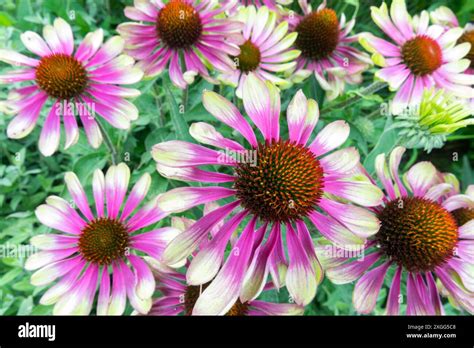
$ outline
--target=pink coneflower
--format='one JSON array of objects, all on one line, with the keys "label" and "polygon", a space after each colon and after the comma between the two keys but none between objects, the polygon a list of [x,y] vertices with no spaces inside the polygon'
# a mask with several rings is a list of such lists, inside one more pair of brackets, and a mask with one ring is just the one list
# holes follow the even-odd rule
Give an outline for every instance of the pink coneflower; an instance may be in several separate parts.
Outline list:
[{"label": "pink coneflower", "polygon": [[[379,225],[374,215],[365,209],[341,202],[351,201],[363,206],[380,205],[382,192],[368,181],[355,180],[349,173],[359,162],[359,154],[355,148],[348,148],[330,153],[344,143],[348,137],[350,129],[344,121],[336,121],[325,126],[311,143],[306,145],[319,118],[318,104],[313,100],[307,100],[302,91],[298,92],[288,106],[287,114],[289,139],[280,139],[280,97],[275,85],[263,82],[251,72],[245,81],[243,91],[243,104],[247,114],[263,135],[263,139],[259,141],[251,126],[235,106],[222,96],[210,91],[203,92],[203,106],[216,118],[241,134],[249,144],[249,149],[234,140],[225,138],[209,123],[194,123],[189,132],[199,142],[216,147],[222,151],[182,141],[169,141],[155,145],[152,150],[153,158],[158,162],[157,169],[163,176],[180,180],[207,183],[227,183],[227,186],[181,187],[163,194],[159,200],[160,209],[167,212],[184,211],[201,204],[226,198],[231,201],[202,218],[171,242],[163,257],[164,263],[173,264],[188,257],[208,234],[211,228],[241,206],[239,211],[224,224],[208,246],[199,251],[192,261],[187,273],[188,285],[199,285],[212,281],[200,298],[202,305],[194,309],[195,314],[223,314],[238,298],[243,302],[255,299],[261,291],[269,271],[277,289],[285,283],[296,304],[307,305],[313,298],[322,273],[307,226],[313,225],[330,240],[341,245],[363,244],[366,237],[377,232]],[[229,240],[240,224],[244,229],[224,263],[224,253]],[[208,165],[219,165],[226,173],[209,171],[199,168]],[[289,259],[288,263],[282,238],[285,229]]]},{"label": "pink coneflower", "polygon": [[137,2],[135,7],[126,7],[125,14],[130,19],[140,21],[145,23],[123,23],[118,26],[117,31],[125,38],[127,52],[139,61],[138,66],[143,69],[146,76],[156,76],[169,66],[169,76],[174,84],[183,89],[194,80],[194,77],[198,74],[210,80],[207,64],[222,72],[229,72],[235,69],[234,64],[230,56],[237,56],[240,52],[238,46],[231,39],[242,29],[242,23],[224,18],[215,18],[226,10],[227,6],[220,6],[216,8],[214,0],[171,0],[166,3],[159,1],[143,1]]},{"label": "pink coneflower", "polygon": [[291,29],[298,34],[294,47],[302,52],[299,58],[295,74],[299,79],[304,78],[313,73],[320,85],[326,92],[327,100],[332,100],[341,94],[344,90],[345,83],[356,84],[362,81],[362,74],[371,63],[370,57],[350,45],[358,40],[358,35],[349,35],[355,23],[354,18],[347,23],[344,13],[338,20],[335,10],[326,7],[326,1],[324,0],[314,12],[306,0],[302,0],[298,1],[303,11],[303,16],[293,13],[285,18],[290,24]]},{"label": "pink coneflower", "polygon": [[[470,75],[474,75],[474,25],[468,22],[463,29],[463,33],[457,41],[458,44],[465,43],[465,42],[470,43],[471,47],[465,59],[458,60],[458,65],[459,69],[464,69],[467,65],[467,69],[463,72]],[[443,26],[447,30],[453,28],[460,27],[458,20],[454,13],[448,8],[443,6],[442,6],[433,11],[430,13],[430,17],[433,23]],[[474,112],[474,95],[471,95],[470,102],[471,111]]]},{"label": "pink coneflower", "polygon": [[57,196],[49,196],[45,204],[36,208],[36,215],[42,224],[62,232],[39,235],[32,238],[31,244],[43,250],[29,257],[25,266],[28,270],[40,269],[31,276],[32,284],[38,286],[49,284],[59,278],[58,282],[45,292],[39,303],[46,305],[55,304],[53,313],[62,315],[71,314],[87,315],[91,310],[98,286],[97,314],[120,315],[124,312],[128,296],[131,305],[140,313],[147,313],[152,304],[152,298],[155,288],[155,282],[152,272],[140,255],[144,253],[155,259],[159,259],[168,241],[175,237],[179,231],[173,228],[161,228],[146,232],[142,232],[145,227],[150,226],[167,215],[159,210],[155,199],[135,211],[147,194],[151,181],[150,174],[144,174],[133,187],[124,203],[129,183],[130,169],[123,163],[109,168],[105,176],[101,170],[94,171],[92,184],[95,207],[95,214],[91,209],[84,190],[76,175],[70,172],[65,175],[65,181],[75,206],[79,207],[79,212],[68,202]]},{"label": "pink coneflower", "polygon": [[[398,173],[398,167],[405,149],[399,146],[392,151],[388,167],[383,153],[376,158],[376,172],[386,192],[384,203],[374,208],[381,223],[379,232],[370,238],[364,252],[364,257],[356,259],[339,255],[333,256],[323,253],[318,253],[325,268],[328,278],[338,284],[349,283],[357,280],[353,295],[353,305],[359,313],[367,314],[373,311],[384,280],[390,274],[392,282],[387,299],[386,312],[390,315],[399,314],[401,302],[406,303],[406,315],[435,315],[444,313],[436,280],[438,280],[457,303],[471,313],[474,313],[474,274],[472,270],[474,263],[474,219],[467,222],[456,220],[456,212],[462,209],[473,209],[474,201],[458,194],[447,197],[453,186],[442,180],[442,176],[430,162],[421,162],[413,166],[406,174],[403,183]],[[406,283],[406,294],[401,293],[401,283]],[[406,298],[406,302],[399,299]]]},{"label": "pink coneflower", "polygon": [[[163,273],[158,274],[157,278],[158,290],[162,295],[154,301],[151,309],[147,315],[169,316],[176,315],[193,315],[193,310],[201,294],[207,288],[208,284],[194,286],[186,284],[186,276],[178,272]],[[289,315],[302,315],[304,312],[304,307],[295,304],[287,303],[273,303],[260,300],[255,300],[242,303],[238,298],[237,301],[222,315],[231,316],[265,316],[270,315],[274,316]]]},{"label": "pink coneflower", "polygon": [[300,51],[296,50],[289,50],[296,39],[297,33],[292,33],[287,35],[288,26],[288,22],[281,22],[278,26],[276,23],[277,14],[266,7],[262,7],[256,10],[254,6],[250,6],[241,9],[235,19],[241,21],[246,24],[243,30],[244,43],[240,47],[240,54],[233,58],[237,69],[229,74],[222,74],[219,79],[233,86],[237,87],[236,95],[242,99],[242,90],[244,82],[249,72],[253,72],[262,79],[270,81],[279,86],[283,86],[288,85],[287,80],[276,75],[283,72],[287,73],[292,71],[296,65],[296,58],[300,55]]},{"label": "pink coneflower", "polygon": [[46,118],[39,140],[39,149],[43,155],[50,156],[58,149],[60,140],[60,121],[62,115],[66,135],[65,150],[78,141],[79,131],[76,116],[79,115],[90,145],[95,148],[99,147],[102,141],[102,134],[93,113],[95,111],[115,128],[126,129],[130,127],[130,122],[138,117],[138,111],[134,105],[124,98],[137,96],[141,93],[135,89],[124,88],[117,85],[132,84],[138,82],[144,74],[134,66],[134,61],[131,57],[121,54],[124,46],[123,40],[118,36],[112,37],[104,45],[102,28],[87,35],[74,53],[74,42],[72,30],[68,23],[61,18],[57,18],[53,26],[49,25],[45,26],[43,32],[44,39],[34,32],[29,31],[22,34],[20,38],[27,49],[37,55],[39,59],[29,57],[11,50],[0,49],[0,60],[10,64],[25,67],[0,76],[0,83],[10,83],[30,81],[33,85],[12,90],[4,106],[11,113],[16,115],[8,126],[7,133],[10,138],[19,139],[28,135],[36,125],[41,111],[47,100],[52,100],[54,104]]},{"label": "pink coneflower", "polygon": [[[151,309],[147,315],[193,315],[194,308],[199,305],[199,297],[209,284],[197,285],[188,285],[185,274],[165,266],[158,262],[147,258],[154,271],[159,295],[154,301]],[[243,302],[238,298],[226,311],[219,314],[230,316],[267,315],[302,315],[304,311],[304,307],[295,304],[287,303],[271,303],[259,300]],[[172,226],[182,231],[191,226],[196,221],[186,218],[172,217]],[[204,215],[206,215],[220,206],[207,204],[204,209]],[[210,233],[213,237],[218,233],[223,224],[222,221],[219,225],[214,227]],[[207,244],[211,243],[212,238],[203,240],[198,248],[205,248]],[[268,283],[263,290],[269,290],[274,287]],[[188,260],[183,269],[187,271],[190,265]]]},{"label": "pink coneflower", "polygon": [[397,91],[393,101],[395,113],[410,104],[419,104],[424,89],[432,87],[441,88],[461,98],[471,98],[474,94],[474,90],[470,85],[474,84],[474,76],[463,73],[469,65],[462,58],[466,56],[470,49],[470,43],[457,43],[462,34],[462,29],[456,28],[446,31],[440,25],[429,25],[429,14],[425,11],[413,18],[408,14],[404,0],[394,0],[391,5],[390,16],[385,2],[380,8],[370,7],[373,20],[394,43],[389,42],[369,34],[364,35],[360,41],[365,48],[372,53],[374,62],[384,68],[376,71],[376,77],[387,82],[392,90]]}]

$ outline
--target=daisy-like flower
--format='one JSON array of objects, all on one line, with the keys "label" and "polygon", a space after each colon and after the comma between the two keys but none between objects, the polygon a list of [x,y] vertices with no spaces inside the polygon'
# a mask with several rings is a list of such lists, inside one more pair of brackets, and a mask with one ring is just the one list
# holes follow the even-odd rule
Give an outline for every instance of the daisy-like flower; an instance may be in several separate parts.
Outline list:
[{"label": "daisy-like flower", "polygon": [[431,90],[425,90],[419,107],[404,114],[398,115],[394,127],[400,128],[399,136],[402,138],[401,141],[407,148],[424,148],[428,153],[434,148],[440,148],[444,145],[447,136],[458,130],[474,123],[474,118],[469,118],[470,112],[467,106],[458,99],[453,97],[441,90],[429,89]]},{"label": "daisy-like flower", "polygon": [[[193,315],[193,311],[200,296],[210,283],[199,285],[188,285],[186,279],[186,275],[172,268],[166,266],[152,259],[146,258],[149,263],[152,267],[155,274],[156,281],[159,297],[153,301],[153,305],[148,315]],[[271,303],[259,300],[255,300],[244,302],[237,299],[234,304],[230,304],[229,309],[221,313],[228,316],[277,315],[302,315],[305,308],[296,304],[286,303]],[[186,218],[172,217],[172,226],[183,232],[185,229],[190,227],[196,221]],[[205,248],[212,240],[223,225],[222,221],[210,231],[211,238],[202,240],[199,249]],[[205,216],[219,207],[217,204],[207,204],[204,209]],[[190,267],[190,262],[187,260],[183,268],[185,272]],[[263,290],[268,290],[274,287],[270,283]]]},{"label": "daisy-like flower", "polygon": [[31,284],[38,286],[44,286],[60,279],[45,292],[40,301],[44,305],[56,304],[52,313],[62,315],[74,314],[85,315],[90,313],[98,287],[97,314],[120,315],[124,312],[128,298],[135,311],[145,314],[150,310],[155,289],[155,281],[151,270],[141,255],[146,254],[153,259],[159,259],[167,243],[178,234],[179,230],[172,228],[161,228],[146,232],[142,232],[145,227],[150,226],[167,215],[158,209],[156,198],[135,211],[147,194],[151,181],[150,174],[144,174],[133,187],[125,201],[130,177],[130,170],[124,163],[109,168],[105,176],[101,170],[96,170],[93,175],[92,188],[95,205],[95,212],[91,209],[83,187],[74,173],[68,172],[65,176],[66,185],[78,211],[68,202],[57,196],[48,197],[45,204],[36,208],[36,215],[41,223],[60,232],[34,236],[30,243],[42,250],[27,259],[25,268],[29,270],[38,270],[31,276]]},{"label": "daisy-like flower", "polygon": [[266,7],[260,7],[257,11],[254,5],[240,9],[239,15],[234,18],[246,24],[243,30],[244,43],[240,47],[240,54],[234,58],[234,63],[238,69],[228,74],[223,74],[219,77],[222,81],[231,85],[237,87],[236,94],[239,98],[242,98],[242,89],[248,73],[253,72],[263,80],[268,80],[279,86],[288,86],[287,80],[277,76],[276,73],[288,72],[293,70],[296,65],[296,59],[301,52],[297,50],[289,50],[296,39],[297,35],[295,32],[287,35],[288,27],[288,22],[282,22],[276,26],[276,20],[277,14]]},{"label": "daisy-like flower", "polygon": [[[470,313],[474,313],[474,220],[461,224],[453,214],[460,209],[473,209],[474,201],[461,195],[452,195],[448,197],[453,186],[442,179],[442,174],[429,162],[420,162],[409,169],[402,181],[398,173],[398,168],[405,149],[400,146],[392,150],[388,167],[383,153],[376,158],[376,172],[386,192],[384,203],[375,208],[381,224],[379,232],[370,238],[364,251],[364,257],[356,259],[339,255],[333,257],[330,253],[318,252],[329,279],[338,284],[356,282],[353,295],[353,305],[359,313],[367,314],[373,311],[385,277],[392,277],[390,289],[387,298],[386,313],[390,315],[399,314],[401,302],[406,303],[406,315],[432,315],[443,314],[444,310],[437,284],[437,279],[456,302]],[[402,293],[401,283],[406,284],[406,294]]]},{"label": "daisy-like flower", "polygon": [[366,34],[361,37],[360,43],[373,54],[372,58],[375,63],[384,67],[376,72],[376,78],[386,81],[392,90],[397,91],[393,101],[394,113],[399,113],[407,105],[420,103],[424,89],[434,87],[443,89],[460,98],[472,98],[474,90],[471,86],[474,82],[474,76],[464,73],[470,63],[464,58],[470,50],[470,44],[466,42],[457,44],[458,39],[464,34],[461,28],[455,28],[445,31],[440,25],[429,25],[429,14],[425,10],[418,16],[412,17],[408,14],[404,0],[394,0],[391,5],[390,16],[385,1],[380,8],[371,7],[371,14],[374,21],[393,42],[392,43],[371,34]]},{"label": "daisy-like flower", "polygon": [[298,34],[294,47],[301,51],[296,70],[293,78],[296,82],[307,77],[313,72],[320,85],[326,92],[327,100],[332,100],[341,94],[344,90],[345,83],[356,84],[362,81],[362,74],[371,63],[370,57],[350,45],[358,40],[358,35],[351,36],[350,33],[355,24],[354,18],[347,23],[344,13],[339,20],[334,10],[326,7],[326,1],[324,0],[314,12],[307,0],[302,0],[298,2],[303,10],[303,15],[299,15],[293,12],[285,18],[290,24],[290,28]]},{"label": "daisy-like flower", "polygon": [[[157,273],[157,290],[163,295],[152,302],[152,307],[148,314],[149,315],[169,316],[174,315],[193,315],[193,310],[200,296],[209,284],[199,285],[187,285],[185,273],[172,272],[163,272]],[[223,314],[227,316],[265,316],[270,315],[274,316],[289,315],[302,315],[304,312],[304,307],[295,304],[287,303],[273,303],[260,300],[254,300],[242,303],[238,298],[237,301]]]},{"label": "daisy-like flower", "polygon": [[[470,43],[471,47],[469,52],[466,57],[466,59],[463,59],[461,64],[468,66],[468,67],[465,71],[466,74],[474,75],[474,25],[471,23],[467,23],[463,29],[463,33],[457,42],[458,44],[465,43],[465,42]],[[441,25],[445,27],[445,30],[449,30],[449,28],[453,28],[460,27],[458,20],[454,13],[448,8],[443,5],[430,13],[430,17],[433,23]],[[474,95],[471,95],[470,103],[471,111],[474,114]]]},{"label": "daisy-like flower", "polygon": [[124,98],[139,96],[140,92],[135,89],[124,88],[118,85],[132,84],[141,80],[143,73],[134,66],[134,59],[122,53],[124,45],[123,39],[118,36],[112,37],[104,45],[102,28],[87,35],[74,53],[74,42],[72,30],[68,23],[59,17],[54,22],[54,26],[46,25],[43,30],[44,39],[34,32],[29,31],[22,34],[20,38],[27,49],[39,57],[33,58],[8,49],[0,49],[0,60],[22,68],[0,76],[0,83],[31,82],[29,86],[13,89],[2,107],[15,116],[8,126],[7,133],[8,137],[18,139],[25,137],[32,131],[38,121],[41,110],[48,100],[52,101],[53,105],[45,121],[39,140],[39,149],[43,155],[49,156],[58,150],[60,139],[60,126],[61,116],[64,124],[66,137],[65,150],[78,141],[79,131],[76,116],[80,118],[90,145],[95,148],[99,147],[102,141],[102,135],[93,112],[97,113],[115,128],[128,129],[131,122],[138,117],[138,111],[134,105]]},{"label": "daisy-like flower", "polygon": [[117,31],[125,38],[127,52],[139,61],[138,66],[144,70],[146,76],[156,76],[169,66],[169,77],[175,85],[183,89],[194,81],[197,74],[213,82],[207,67],[211,66],[221,72],[229,72],[236,69],[230,56],[238,56],[240,51],[237,45],[231,39],[242,29],[243,23],[217,17],[225,11],[228,6],[220,6],[216,8],[216,2],[209,0],[171,0],[166,3],[160,0],[155,1],[147,0],[136,0],[134,7],[125,7],[125,14],[128,18],[144,23],[123,23],[118,26]]},{"label": "daisy-like flower", "polygon": [[[307,144],[319,117],[318,105],[313,99],[307,100],[302,91],[298,92],[288,106],[287,114],[289,139],[280,139],[280,96],[276,87],[250,73],[245,82],[243,90],[243,104],[246,112],[264,137],[259,141],[251,126],[235,106],[222,96],[210,91],[203,92],[203,106],[216,118],[241,134],[249,144],[248,149],[234,140],[223,137],[210,123],[194,123],[189,132],[197,141],[223,150],[217,151],[204,146],[181,141],[171,141],[154,145],[152,155],[157,162],[157,170],[166,178],[206,183],[228,183],[224,186],[182,187],[168,191],[159,198],[159,208],[166,212],[180,212],[205,203],[227,198],[231,201],[202,218],[173,240],[163,255],[163,263],[170,265],[187,258],[207,235],[212,227],[235,211],[232,217],[224,224],[208,246],[200,250],[191,262],[187,275],[188,285],[201,285],[212,281],[202,294],[194,310],[194,314],[223,314],[239,298],[242,303],[255,299],[262,290],[269,271],[277,289],[285,284],[296,304],[307,305],[313,298],[322,275],[307,225],[313,225],[330,240],[343,246],[364,243],[365,238],[377,232],[379,225],[374,215],[366,209],[346,203],[350,201],[362,206],[379,206],[383,193],[371,182],[354,180],[349,172],[359,163],[359,154],[354,147],[331,152],[347,141],[350,129],[344,121],[336,121],[325,126],[311,143]],[[224,263],[224,253],[229,240],[240,224],[244,229]],[[216,172],[198,168],[207,165],[216,165],[227,172]],[[289,260],[288,264],[282,237],[285,228]]]}]

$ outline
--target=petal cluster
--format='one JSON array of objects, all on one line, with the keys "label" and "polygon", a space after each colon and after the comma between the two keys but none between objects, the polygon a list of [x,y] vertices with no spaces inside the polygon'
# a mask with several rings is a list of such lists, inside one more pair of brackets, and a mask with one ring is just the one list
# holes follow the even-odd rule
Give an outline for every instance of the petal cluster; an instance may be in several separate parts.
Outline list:
[{"label": "petal cluster", "polygon": [[[437,205],[457,230],[456,246],[444,261],[430,266],[430,270],[420,272],[407,269],[404,264],[395,260],[388,256],[377,240],[378,234],[374,235],[356,257],[352,255],[342,257],[323,247],[317,249],[322,263],[327,269],[327,277],[337,284],[341,284],[357,281],[353,293],[353,306],[360,313],[367,314],[373,312],[386,276],[392,279],[386,305],[386,314],[395,315],[402,313],[400,308],[402,303],[407,315],[437,315],[444,314],[444,308],[441,301],[441,294],[448,294],[457,305],[472,313],[474,309],[473,276],[472,272],[473,262],[472,256],[474,219],[458,226],[455,222],[452,214],[459,209],[470,209],[474,207],[472,197],[456,193],[451,175],[443,175],[429,162],[420,162],[411,167],[402,179],[397,171],[405,149],[397,146],[391,153],[388,167],[384,153],[378,156],[375,163],[377,175],[384,188],[386,196],[383,203],[376,209],[382,211],[391,202],[407,202],[408,196],[428,203]],[[428,239],[418,238],[426,245],[419,245],[419,254],[411,257],[423,259],[432,255],[423,255]],[[425,222],[428,229],[427,211],[422,211],[418,219]],[[433,238],[443,230],[446,226],[438,226],[439,230],[434,232]],[[392,225],[403,224],[403,221],[391,221]],[[382,220],[381,231],[387,222]],[[406,292],[402,293],[402,288],[406,288]],[[399,207],[403,212],[403,204]],[[406,286],[401,286],[402,280]],[[399,300],[406,297],[406,301]]]},{"label": "petal cluster", "polygon": [[[123,315],[128,300],[136,311],[145,314],[150,310],[155,286],[155,281],[151,269],[141,256],[145,254],[156,260],[160,259],[162,253],[168,242],[178,234],[179,230],[169,227],[156,229],[142,233],[143,229],[164,218],[166,214],[158,209],[156,199],[140,207],[150,187],[151,179],[150,174],[144,174],[136,183],[127,195],[130,176],[128,165],[122,164],[110,167],[105,175],[101,170],[96,170],[93,175],[92,189],[95,205],[90,204],[84,189],[77,176],[72,171],[65,174],[65,182],[74,204],[72,205],[61,197],[55,196],[48,197],[45,204],[39,206],[36,210],[36,216],[41,223],[56,231],[52,233],[32,237],[31,244],[42,250],[28,258],[25,266],[27,270],[35,270],[31,278],[31,283],[37,286],[51,285],[39,302],[44,305],[54,305],[53,313],[61,315],[86,315],[90,313],[97,293],[97,315]],[[99,219],[122,225],[128,236],[127,252],[104,264],[91,261],[85,253],[81,242],[88,230],[93,229]],[[88,248],[104,249],[106,242],[104,238]]]},{"label": "petal cluster", "polygon": [[392,90],[397,91],[393,100],[394,110],[401,110],[410,104],[419,104],[425,90],[433,87],[445,90],[460,98],[472,98],[474,91],[472,87],[474,80],[473,76],[465,73],[471,62],[465,58],[472,46],[468,43],[457,43],[463,32],[462,28],[456,27],[446,30],[441,26],[436,24],[430,24],[430,16],[426,10],[413,17],[408,14],[406,7],[405,0],[396,0],[391,3],[390,14],[385,1],[379,8],[371,7],[372,18],[377,25],[391,41],[391,42],[368,33],[361,36],[360,42],[372,55],[372,61],[383,68],[376,72],[376,78],[386,81]]},{"label": "petal cluster", "polygon": [[[21,68],[9,72],[0,76],[0,83],[30,82],[28,86],[11,89],[7,100],[3,102],[2,109],[15,116],[8,126],[7,133],[8,137],[18,139],[25,137],[32,132],[46,103],[50,101],[52,105],[44,123],[39,140],[39,149],[43,155],[50,156],[57,151],[60,143],[60,124],[62,119],[65,130],[65,150],[78,142],[79,136],[78,118],[80,119],[90,145],[95,148],[99,147],[102,141],[102,135],[95,117],[96,113],[115,128],[128,129],[132,121],[138,119],[138,109],[126,99],[140,95],[139,90],[121,87],[121,85],[133,84],[141,80],[143,72],[134,66],[134,60],[123,53],[124,40],[116,35],[103,43],[104,37],[102,28],[88,34],[75,50],[72,30],[69,24],[60,17],[54,21],[54,26],[48,25],[43,28],[43,38],[33,31],[22,33],[21,39],[26,48],[38,57],[34,58],[6,49],[0,49],[0,60]],[[73,95],[66,91],[67,99],[51,92],[61,88],[71,89],[72,82],[67,79],[68,74],[73,73],[66,68],[71,64],[84,71],[83,84]],[[54,63],[54,57],[63,57],[63,61],[58,62]],[[44,64],[48,64],[49,59],[50,70],[45,70]],[[57,73],[50,69],[59,69]]]},{"label": "petal cluster", "polygon": [[[222,96],[210,91],[204,93],[203,104],[212,115],[238,132],[246,139],[246,144],[240,144],[234,140],[225,138],[210,124],[200,123],[191,125],[190,133],[198,141],[215,148],[179,141],[171,141],[154,145],[152,155],[157,162],[157,170],[166,177],[181,180],[208,183],[230,183],[224,186],[182,187],[167,192],[158,199],[159,208],[166,212],[182,212],[199,205],[224,199],[231,201],[200,219],[170,243],[163,256],[163,263],[174,264],[185,259],[194,252],[216,224],[226,222],[208,246],[199,250],[190,265],[187,276],[192,285],[201,285],[213,280],[203,292],[196,306],[199,313],[208,314],[224,314],[238,297],[243,302],[256,298],[262,290],[269,273],[277,289],[285,284],[297,305],[306,305],[313,299],[322,276],[322,270],[315,253],[308,227],[313,225],[325,237],[344,248],[365,243],[365,238],[377,232],[379,225],[375,215],[362,207],[375,206],[381,203],[382,193],[375,185],[361,177],[354,179],[354,172],[359,162],[358,152],[352,147],[335,151],[349,136],[349,127],[344,121],[337,121],[326,125],[308,145],[309,140],[319,118],[318,106],[314,100],[308,100],[300,90],[288,105],[287,116],[290,142],[306,148],[317,158],[324,171],[324,195],[303,220],[280,222],[269,221],[243,206],[238,191],[231,183],[237,181],[236,173],[232,175],[204,170],[201,166],[235,167],[239,164],[225,156],[227,150],[231,149],[238,152],[255,151],[258,147],[258,138],[262,136],[266,145],[280,138],[280,96],[274,85],[266,83],[251,73],[245,81],[243,89],[243,102],[246,113],[261,133],[257,134],[237,108]],[[231,254],[226,259],[223,252],[240,224],[244,230],[233,244]],[[283,235],[287,239],[288,260],[283,246]],[[352,200],[356,205],[345,203]]]}]

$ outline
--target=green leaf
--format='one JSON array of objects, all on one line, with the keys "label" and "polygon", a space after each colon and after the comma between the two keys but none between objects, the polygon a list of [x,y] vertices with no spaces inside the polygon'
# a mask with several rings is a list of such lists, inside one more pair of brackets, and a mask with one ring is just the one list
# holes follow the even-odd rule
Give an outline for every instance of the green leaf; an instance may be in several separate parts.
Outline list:
[{"label": "green leaf", "polygon": [[187,123],[184,117],[184,113],[180,113],[180,108],[177,103],[168,85],[164,84],[165,87],[167,100],[170,106],[171,119],[176,132],[176,138],[180,140],[188,141],[192,142],[193,141],[189,133],[189,128]]},{"label": "green leaf", "polygon": [[4,26],[6,27],[11,26],[16,23],[16,20],[7,13],[3,11],[0,11],[0,26]]},{"label": "green leaf", "polygon": [[19,275],[24,272],[23,269],[19,268],[14,268],[6,273],[1,277],[0,278],[0,286],[4,286],[4,285],[9,283]]},{"label": "green leaf", "polygon": [[88,177],[90,177],[96,169],[102,169],[105,165],[107,161],[107,156],[103,153],[91,153],[79,159],[75,164],[72,171],[78,176],[82,182],[87,181]]},{"label": "green leaf", "polygon": [[21,303],[17,313],[17,315],[30,315],[33,309],[33,300],[32,296],[27,297],[29,298],[24,299]]},{"label": "green leaf", "polygon": [[471,184],[474,184],[474,178],[472,169],[469,162],[468,156],[463,156],[462,165],[462,182],[464,187],[466,187]]},{"label": "green leaf", "polygon": [[391,118],[387,118],[385,129],[372,151],[368,155],[363,164],[367,171],[371,174],[373,174],[375,170],[375,160],[378,155],[384,153],[388,155],[392,150],[398,143],[397,129],[391,127],[392,122]]}]

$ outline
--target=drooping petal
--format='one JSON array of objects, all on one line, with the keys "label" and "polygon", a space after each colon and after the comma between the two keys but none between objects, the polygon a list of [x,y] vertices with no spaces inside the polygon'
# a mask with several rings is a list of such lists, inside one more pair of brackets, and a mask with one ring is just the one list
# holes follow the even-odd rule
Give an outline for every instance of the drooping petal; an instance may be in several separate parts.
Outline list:
[{"label": "drooping petal", "polygon": [[38,145],[40,151],[44,156],[48,157],[55,153],[59,147],[60,139],[60,118],[58,104],[57,102],[51,109],[46,119],[41,132],[39,140]]},{"label": "drooping petal", "polygon": [[264,301],[260,301],[252,301],[249,303],[251,307],[251,312],[250,310],[249,315],[256,315],[256,316],[260,315],[283,316],[292,316],[303,315],[304,311],[304,307],[296,304],[280,303],[272,303]]},{"label": "drooping petal", "polygon": [[155,280],[153,275],[149,267],[141,258],[131,254],[132,255],[127,256],[135,271],[136,287],[136,293],[140,298],[145,300],[151,298],[155,290]]},{"label": "drooping petal", "polygon": [[378,296],[386,273],[390,265],[390,262],[386,262],[363,275],[356,284],[354,289],[353,298],[353,303],[355,308],[359,313],[366,314],[372,312],[375,307]]},{"label": "drooping petal", "polygon": [[267,241],[264,246],[260,246],[255,250],[254,257],[245,276],[243,287],[240,295],[240,299],[242,303],[253,300],[263,291],[270,269],[270,265],[268,261],[270,254],[275,246],[277,239],[277,233],[270,233],[269,239]]},{"label": "drooping petal", "polygon": [[392,281],[388,297],[387,304],[386,315],[398,315],[399,313],[401,300],[400,302],[400,290],[401,280],[402,268],[398,266]]},{"label": "drooping petal", "polygon": [[235,209],[240,204],[239,200],[223,206],[211,212],[203,217],[191,226],[190,228],[179,235],[170,243],[163,254],[162,261],[168,265],[172,265],[180,262],[191,254],[199,245],[209,231]]},{"label": "drooping petal", "polygon": [[126,305],[126,288],[124,276],[120,267],[118,264],[114,263],[112,266],[113,272],[113,276],[112,289],[111,294],[110,301],[107,312],[108,315],[122,315],[125,309]]},{"label": "drooping petal", "polygon": [[108,309],[110,298],[110,279],[107,267],[102,268],[102,274],[99,287],[99,292],[97,304],[97,315],[106,315],[108,311]]},{"label": "drooping petal", "polygon": [[145,299],[140,298],[137,292],[137,278],[129,268],[123,261],[119,260],[118,262],[124,278],[126,293],[131,305],[135,310],[141,314],[147,314],[151,308],[152,304],[151,296]]},{"label": "drooping petal", "polygon": [[231,308],[238,299],[242,285],[244,276],[249,264],[255,230],[254,231],[256,219],[254,218],[247,226],[242,233],[238,241],[231,252],[225,264],[212,282],[199,297],[193,309],[193,315],[223,315]]},{"label": "drooping petal", "polygon": [[311,302],[316,293],[317,287],[316,276],[311,263],[305,252],[300,240],[293,229],[290,224],[287,224],[287,240],[289,256],[289,265],[286,277],[286,285],[291,296],[297,304],[304,306]]},{"label": "drooping petal", "polygon": [[216,236],[197,253],[189,265],[186,275],[187,283],[191,285],[200,285],[211,281],[218,272],[221,266],[225,250],[230,238],[243,220],[248,215],[248,211],[242,211],[231,218],[220,228]]},{"label": "drooping petal", "polygon": [[89,314],[92,308],[93,300],[96,288],[98,276],[98,267],[95,265],[89,265],[82,276],[67,294],[63,295],[56,304],[53,310],[53,315],[85,315]]},{"label": "drooping petal", "polygon": [[288,269],[288,264],[285,253],[283,247],[280,224],[278,223],[273,225],[271,233],[276,235],[276,241],[272,251],[268,260],[271,275],[273,283],[277,289],[278,289],[285,285],[287,269]]},{"label": "drooping petal", "polygon": [[348,262],[339,264],[332,267],[328,267],[326,272],[327,276],[333,283],[338,284],[346,284],[352,282],[356,280],[365,272],[376,262],[380,259],[380,254],[376,252],[366,255],[364,255],[363,259],[355,259]]},{"label": "drooping petal", "polygon": [[407,280],[407,304],[406,315],[430,315],[429,309],[427,304],[422,297],[416,284],[416,280],[413,273],[408,273]]}]

